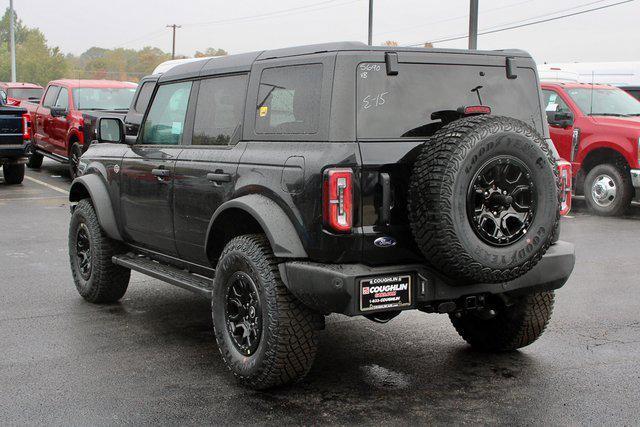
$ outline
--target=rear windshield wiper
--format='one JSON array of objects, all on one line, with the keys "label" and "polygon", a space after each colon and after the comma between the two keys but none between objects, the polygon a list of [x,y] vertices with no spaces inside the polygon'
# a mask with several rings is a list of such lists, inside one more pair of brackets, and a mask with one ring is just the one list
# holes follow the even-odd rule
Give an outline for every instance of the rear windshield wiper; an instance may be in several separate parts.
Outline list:
[{"label": "rear windshield wiper", "polygon": [[270,86],[269,90],[261,101],[261,102],[258,103],[256,108],[263,106],[263,105],[271,94],[276,88],[279,89],[286,90],[286,88],[284,87],[272,84],[264,83],[260,83],[260,85]]}]

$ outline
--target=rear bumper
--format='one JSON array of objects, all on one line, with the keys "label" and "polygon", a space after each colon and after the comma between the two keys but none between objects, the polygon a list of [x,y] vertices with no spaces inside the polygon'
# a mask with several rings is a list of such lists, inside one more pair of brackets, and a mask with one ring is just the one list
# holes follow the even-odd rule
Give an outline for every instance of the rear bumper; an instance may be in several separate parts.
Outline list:
[{"label": "rear bumper", "polygon": [[486,283],[466,285],[457,285],[448,281],[425,265],[417,264],[372,267],[361,264],[324,264],[301,261],[291,261],[280,264],[280,271],[283,281],[291,292],[306,305],[321,313],[338,313],[353,316],[366,314],[359,310],[358,284],[360,279],[393,274],[410,274],[412,278],[412,304],[402,309],[428,308],[436,302],[454,301],[463,297],[483,294],[518,293],[526,293],[557,289],[563,286],[572,272],[575,263],[574,246],[570,242],[557,241],[547,252],[541,261],[528,273],[512,281],[501,283]]},{"label": "rear bumper", "polygon": [[0,163],[24,163],[30,152],[28,144],[17,144],[13,145],[0,145]]}]

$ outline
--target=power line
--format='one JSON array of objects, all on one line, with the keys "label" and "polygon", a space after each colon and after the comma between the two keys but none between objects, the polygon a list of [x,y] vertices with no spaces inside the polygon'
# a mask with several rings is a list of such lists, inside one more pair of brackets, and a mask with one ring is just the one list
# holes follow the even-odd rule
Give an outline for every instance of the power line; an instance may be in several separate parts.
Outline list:
[{"label": "power line", "polygon": [[[519,24],[540,18],[545,18],[551,16],[557,15],[557,14],[574,10],[583,8],[595,4],[602,3],[609,0],[597,0],[593,1],[568,8],[556,10],[556,11],[546,13],[529,17],[529,18],[506,22],[484,28],[482,31],[493,30],[491,29],[501,28],[507,25]],[[464,38],[468,37],[466,33],[461,33],[461,34],[449,37],[457,37]],[[418,43],[420,44],[415,45],[422,45],[422,43]]]},{"label": "power line", "polygon": [[[485,35],[529,26],[552,21],[562,19],[608,8],[636,1],[634,0],[625,0],[619,2],[594,8],[559,16],[511,26],[503,28],[479,32],[478,35]],[[431,41],[431,43],[440,43],[468,38],[468,35],[464,35],[444,38]],[[413,44],[405,46],[420,46],[424,44],[424,42]],[[518,22],[523,22],[531,20],[533,18],[529,18]],[[596,1],[589,4],[597,3]],[[585,7],[584,6],[577,6],[579,7]]]},{"label": "power line", "polygon": [[284,9],[276,11],[253,15],[211,21],[188,23],[182,25],[191,27],[198,26],[207,26],[232,23],[248,21],[273,17],[279,17],[302,12],[322,10],[342,6],[364,0],[353,0],[325,7],[317,7],[329,4],[344,1],[342,0],[326,0],[319,2],[307,5]]},{"label": "power line", "polygon": [[[419,28],[423,28],[427,26],[439,24],[468,18],[468,14],[465,14],[434,21],[429,22],[414,26],[401,28],[395,30],[373,33],[377,36],[387,34],[397,33],[402,32],[413,30]],[[506,9],[518,6],[526,3],[530,3],[534,0],[524,0],[516,3],[499,7],[483,10],[483,15],[492,12]]]}]

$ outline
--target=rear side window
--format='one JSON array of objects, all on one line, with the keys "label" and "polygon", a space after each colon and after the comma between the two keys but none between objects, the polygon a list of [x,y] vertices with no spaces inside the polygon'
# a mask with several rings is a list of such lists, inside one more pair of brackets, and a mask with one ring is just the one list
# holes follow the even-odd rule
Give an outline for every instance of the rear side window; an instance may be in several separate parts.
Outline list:
[{"label": "rear side window", "polygon": [[60,90],[60,86],[50,86],[47,90],[46,95],[43,101],[43,106],[45,107],[49,107],[53,106]]},{"label": "rear side window", "polygon": [[179,83],[167,84],[159,87],[153,100],[145,122],[141,143],[146,144],[179,145],[181,141],[184,129],[184,125],[191,88],[193,82],[181,82]]},{"label": "rear side window", "polygon": [[265,69],[262,73],[258,95],[256,114],[256,133],[311,134],[318,132],[318,122],[320,114],[323,69],[322,64],[309,64]]},{"label": "rear side window", "polygon": [[432,134],[443,124],[435,112],[455,111],[461,107],[482,105],[491,107],[492,114],[512,117],[523,121],[542,133],[543,127],[538,86],[535,74],[531,69],[519,68],[517,79],[507,79],[504,67],[488,66],[399,63],[397,75],[387,75],[385,63],[361,63],[357,68],[357,137],[372,139],[383,138],[424,137]]},{"label": "rear side window", "polygon": [[144,113],[150,100],[153,90],[155,86],[155,82],[150,81],[144,83],[140,89],[134,108],[135,111],[139,113]]},{"label": "rear side window", "polygon": [[247,82],[247,75],[232,76],[207,79],[201,81],[197,100],[192,145],[228,145],[238,143],[245,102]]}]

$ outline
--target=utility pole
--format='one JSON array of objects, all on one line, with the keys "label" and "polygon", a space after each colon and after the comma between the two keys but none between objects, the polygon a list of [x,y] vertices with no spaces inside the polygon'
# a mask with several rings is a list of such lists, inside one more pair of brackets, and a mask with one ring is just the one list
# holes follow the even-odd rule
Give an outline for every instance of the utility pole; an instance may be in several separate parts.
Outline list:
[{"label": "utility pole", "polygon": [[369,4],[368,25],[368,45],[371,46],[372,44],[372,37],[373,17],[373,0],[369,0]]},{"label": "utility pole", "polygon": [[15,42],[15,31],[14,27],[15,15],[13,5],[13,0],[10,0],[10,10],[9,19],[10,21],[9,25],[10,29],[10,34],[11,68],[11,81],[16,83],[16,58],[15,53],[16,49]]},{"label": "utility pole", "polygon": [[477,49],[478,23],[478,18],[479,0],[470,0],[469,30],[469,42],[468,46],[471,51]]},{"label": "utility pole", "polygon": [[172,59],[175,59],[175,52],[176,34],[176,30],[177,28],[181,28],[181,25],[172,24],[165,27],[170,28],[172,28],[173,35],[172,48]]}]

